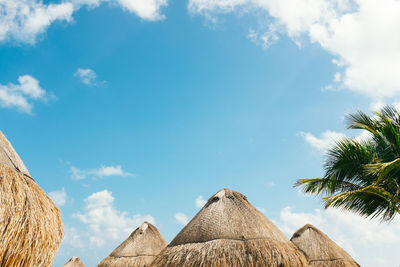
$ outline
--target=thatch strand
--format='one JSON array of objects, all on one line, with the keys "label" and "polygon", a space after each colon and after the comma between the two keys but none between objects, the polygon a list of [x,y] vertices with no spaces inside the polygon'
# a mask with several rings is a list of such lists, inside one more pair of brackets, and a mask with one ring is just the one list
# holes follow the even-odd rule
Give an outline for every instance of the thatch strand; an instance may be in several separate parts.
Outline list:
[{"label": "thatch strand", "polygon": [[295,232],[292,237],[291,240],[306,256],[309,262],[310,266],[315,267],[355,267],[360,266],[352,258],[349,254],[340,247],[325,234],[321,231],[312,225],[307,224]]},{"label": "thatch strand", "polygon": [[159,254],[161,250],[167,246],[167,243],[157,228],[150,223],[145,222],[139,227],[105,259],[99,263],[98,267],[141,267],[148,266],[153,260],[155,256]]},{"label": "thatch strand", "polygon": [[0,132],[0,156],[1,160],[0,165],[0,267],[19,266],[25,267],[38,266],[51,266],[54,257],[62,238],[62,224],[59,210],[52,201],[30,176],[24,165],[7,140]]},{"label": "thatch strand", "polygon": [[281,267],[296,266],[300,267],[308,265],[306,258],[280,231],[275,225],[253,206],[249,203],[244,195],[228,189],[223,189],[210,198],[204,207],[199,212],[161,253],[156,257],[151,266],[156,267],[167,266],[174,267],[182,266],[193,267],[198,266],[217,267],[234,266],[243,267],[247,266],[254,267],[274,266]]},{"label": "thatch strand", "polygon": [[67,263],[62,266],[64,267],[85,267],[85,266],[82,262],[79,257],[74,256],[74,257],[71,258]]}]

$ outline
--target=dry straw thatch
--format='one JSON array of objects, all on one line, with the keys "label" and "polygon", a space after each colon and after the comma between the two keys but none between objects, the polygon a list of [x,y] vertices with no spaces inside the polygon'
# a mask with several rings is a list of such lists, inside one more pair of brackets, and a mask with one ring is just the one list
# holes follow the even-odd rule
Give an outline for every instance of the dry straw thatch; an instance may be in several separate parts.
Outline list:
[{"label": "dry straw thatch", "polygon": [[309,224],[307,224],[295,232],[292,237],[291,240],[306,256],[309,262],[310,266],[315,267],[355,267],[360,266],[351,258],[352,257],[334,242],[325,234],[313,226]]},{"label": "dry straw thatch", "polygon": [[172,267],[176,266],[199,267],[203,266],[212,267],[224,267],[228,266],[243,267],[256,267],[275,266],[283,267],[294,266],[299,267],[308,266],[306,258],[280,231],[277,227],[252,205],[248,201],[244,195],[228,189],[223,189],[210,198],[206,204],[200,211],[156,258],[152,263],[151,267],[167,266]]},{"label": "dry straw thatch", "polygon": [[0,267],[13,266],[31,267],[34,266],[51,266],[54,257],[62,238],[62,224],[59,210],[51,200],[30,176],[28,171],[20,158],[4,135],[0,132]]},{"label": "dry straw thatch", "polygon": [[167,243],[160,233],[157,228],[150,223],[145,222],[139,227],[122,243],[107,257],[103,261],[99,263],[98,267],[137,267],[148,266],[153,260],[155,256],[159,254],[161,250],[167,246]]},{"label": "dry straw thatch", "polygon": [[74,256],[74,257],[71,258],[67,263],[62,266],[64,267],[85,267],[85,266],[82,262],[79,257]]}]

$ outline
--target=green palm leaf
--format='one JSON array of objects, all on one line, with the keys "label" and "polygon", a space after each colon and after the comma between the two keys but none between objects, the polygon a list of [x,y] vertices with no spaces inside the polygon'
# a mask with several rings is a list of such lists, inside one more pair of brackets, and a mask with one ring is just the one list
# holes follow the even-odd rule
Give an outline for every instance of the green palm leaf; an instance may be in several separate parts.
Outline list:
[{"label": "green palm leaf", "polygon": [[386,106],[372,117],[361,111],[348,115],[348,129],[354,129],[365,130],[371,133],[371,137],[363,141],[346,138],[338,141],[326,154],[325,173],[322,178],[304,179],[297,180],[294,186],[299,187],[306,193],[321,195],[326,208],[334,207],[352,211],[363,216],[374,218],[378,217],[384,220],[390,220],[400,213],[400,114],[398,110],[390,106]]}]

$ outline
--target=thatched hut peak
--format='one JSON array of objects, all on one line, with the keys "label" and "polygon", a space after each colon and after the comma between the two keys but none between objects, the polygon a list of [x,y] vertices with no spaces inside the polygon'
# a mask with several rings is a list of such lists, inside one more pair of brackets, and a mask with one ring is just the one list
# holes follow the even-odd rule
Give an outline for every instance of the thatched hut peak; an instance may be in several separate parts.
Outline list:
[{"label": "thatched hut peak", "polygon": [[51,267],[54,256],[61,242],[62,236],[62,225],[60,211],[52,201],[30,176],[28,171],[20,158],[4,135],[0,131],[0,244],[0,267],[11,266],[19,266],[23,267],[38,266]]},{"label": "thatched hut peak", "polygon": [[314,226],[310,224],[306,224],[295,232],[292,237],[291,240],[306,256],[309,262],[310,266],[327,267],[355,267],[359,266],[350,255],[339,246],[333,241],[325,234]]},{"label": "thatched hut peak", "polygon": [[28,176],[30,176],[30,175],[22,160],[21,159],[3,133],[0,130],[0,164],[2,164],[14,169]]},{"label": "thatched hut peak", "polygon": [[85,267],[85,266],[82,261],[81,261],[79,257],[74,256],[74,257],[71,258],[68,262],[63,265],[63,267]]},{"label": "thatched hut peak", "polygon": [[256,267],[267,266],[308,266],[306,258],[285,236],[275,225],[253,206],[249,202],[245,196],[235,191],[228,189],[222,189],[212,196],[204,206],[163,251],[155,259],[151,266],[250,266]]},{"label": "thatched hut peak", "polygon": [[148,222],[144,222],[142,225],[132,232],[130,236],[124,241],[107,257],[103,261],[99,263],[98,267],[137,267],[148,266],[153,261],[154,257],[160,253],[160,251],[166,247],[167,243],[155,226]]}]

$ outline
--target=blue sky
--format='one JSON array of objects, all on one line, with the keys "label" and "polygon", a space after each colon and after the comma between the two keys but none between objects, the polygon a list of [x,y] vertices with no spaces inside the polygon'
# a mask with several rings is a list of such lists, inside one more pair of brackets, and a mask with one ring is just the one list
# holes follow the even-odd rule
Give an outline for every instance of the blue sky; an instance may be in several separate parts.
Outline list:
[{"label": "blue sky", "polygon": [[371,0],[297,1],[295,9],[289,0],[231,0],[221,1],[201,0],[179,1],[153,0],[73,0],[69,1],[5,0],[0,5],[0,52],[0,113],[1,129],[12,143],[39,185],[49,194],[61,209],[65,231],[64,240],[54,262],[54,266],[60,266],[73,256],[79,256],[87,266],[94,266],[122,241],[144,220],[154,222],[169,242],[198,210],[207,198],[222,188],[231,188],[244,194],[289,236],[305,223],[312,223],[324,231],[347,250],[363,266],[397,266],[400,260],[394,249],[400,245],[400,222],[396,220],[389,224],[382,224],[335,210],[322,211],[319,198],[306,196],[291,187],[297,178],[322,176],[323,153],[332,141],[345,135],[355,137],[363,134],[345,130],[344,115],[355,110],[375,110],[385,103],[397,105],[400,92],[400,38],[398,33],[400,2],[393,0],[382,0],[379,5]]}]

